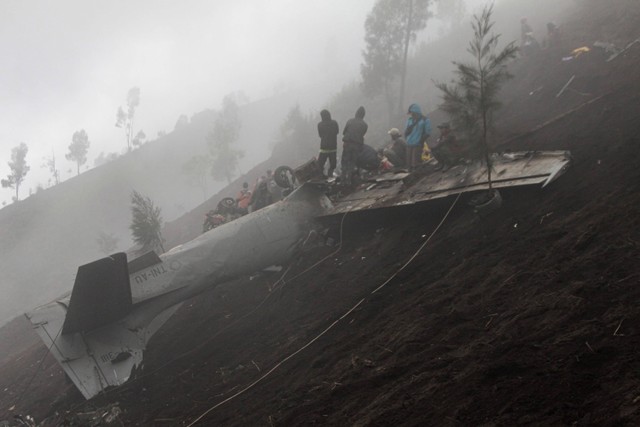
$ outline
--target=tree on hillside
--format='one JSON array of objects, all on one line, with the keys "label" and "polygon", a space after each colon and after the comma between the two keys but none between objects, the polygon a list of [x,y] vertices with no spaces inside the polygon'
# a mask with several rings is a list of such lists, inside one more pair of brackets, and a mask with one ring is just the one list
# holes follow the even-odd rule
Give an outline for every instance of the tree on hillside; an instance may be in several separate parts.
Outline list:
[{"label": "tree on hillside", "polygon": [[146,138],[146,134],[141,130],[136,134],[132,142],[132,146],[139,147],[145,143]]},{"label": "tree on hillside", "polygon": [[189,121],[188,116],[184,114],[181,114],[175,124],[174,129],[177,129],[182,128],[188,125]]},{"label": "tree on hillside", "polygon": [[134,190],[131,196],[131,203],[132,221],[130,228],[134,242],[140,246],[142,251],[146,251],[160,249],[164,253],[163,240],[161,233],[162,224],[161,209],[155,206],[153,201],[148,197],[143,196]]},{"label": "tree on hillside", "polygon": [[109,153],[100,152],[100,153],[96,158],[94,161],[94,166],[99,166],[105,164],[114,160],[118,158],[119,154],[115,152]]},{"label": "tree on hillside", "polygon": [[507,62],[515,57],[518,49],[513,41],[498,52],[497,47],[500,35],[491,34],[494,23],[490,21],[494,6],[488,6],[483,9],[481,16],[475,15],[472,24],[474,36],[469,45],[468,52],[473,56],[473,61],[469,63],[462,63],[454,62],[456,79],[449,84],[443,83],[435,84],[442,92],[443,102],[440,107],[449,114],[455,127],[464,134],[470,143],[477,145],[486,163],[490,189],[492,189],[491,175],[492,169],[488,136],[493,124],[493,112],[501,106],[497,99],[498,93],[504,82],[512,77],[507,69]]},{"label": "tree on hillside", "polygon": [[276,139],[276,147],[275,151],[282,153],[277,156],[281,157],[286,156],[289,161],[299,162],[307,160],[311,156],[315,154],[317,149],[317,133],[316,122],[312,116],[305,116],[298,104],[290,109],[280,127]]},{"label": "tree on hillside", "polygon": [[26,162],[26,157],[28,150],[28,146],[23,142],[12,149],[11,160],[8,164],[10,168],[11,172],[6,179],[1,179],[1,184],[3,188],[15,188],[15,201],[19,200],[19,188],[30,169]]},{"label": "tree on hillside", "polygon": [[84,129],[74,132],[72,138],[72,142],[69,147],[69,153],[65,155],[66,159],[75,162],[77,166],[77,175],[79,175],[80,166],[86,163],[87,159],[87,155],[90,144],[86,131]]},{"label": "tree on hillside", "polygon": [[128,91],[127,98],[127,111],[125,112],[123,108],[119,106],[117,113],[115,126],[124,129],[127,143],[127,150],[130,151],[133,138],[133,124],[136,110],[140,102],[140,88],[134,87]]},{"label": "tree on hillside", "polygon": [[[409,45],[415,41],[418,32],[424,29],[430,16],[429,8],[430,0],[378,0],[367,17],[365,23],[365,40],[366,46],[363,54],[364,62],[361,66],[362,84],[363,90],[367,96],[383,95],[386,101],[390,120],[394,113],[393,107],[396,101],[400,112],[404,107],[404,98],[406,74]],[[395,85],[399,77],[399,88]]]},{"label": "tree on hillside", "polygon": [[113,254],[116,250],[118,246],[118,238],[112,234],[108,234],[102,231],[101,231],[98,236],[96,240],[100,249],[103,254],[108,255]]},{"label": "tree on hillside", "polygon": [[188,178],[190,184],[201,189],[203,194],[203,200],[207,199],[208,177],[212,163],[211,157],[207,155],[198,155],[193,157],[182,166],[182,171]]},{"label": "tree on hillside", "polygon": [[464,0],[441,0],[437,2],[437,17],[451,24],[460,20],[464,16],[466,8],[465,5]]},{"label": "tree on hillside", "polygon": [[58,185],[60,176],[59,171],[57,168],[56,163],[55,154],[52,149],[52,156],[49,158],[44,158],[45,163],[41,167],[47,167],[52,177],[49,181],[49,185],[53,180],[53,185]]},{"label": "tree on hillside", "polygon": [[211,157],[211,176],[218,181],[225,179],[229,185],[238,169],[239,161],[245,154],[241,151],[232,147],[238,140],[241,124],[238,105],[234,99],[230,96],[226,96],[223,100],[222,110],[218,114],[214,122],[212,130],[207,138],[208,146]]}]

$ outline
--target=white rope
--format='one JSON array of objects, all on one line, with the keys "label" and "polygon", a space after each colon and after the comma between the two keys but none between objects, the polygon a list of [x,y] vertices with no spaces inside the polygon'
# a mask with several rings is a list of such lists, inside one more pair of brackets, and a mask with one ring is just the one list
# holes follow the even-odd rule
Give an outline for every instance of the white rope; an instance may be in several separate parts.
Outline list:
[{"label": "white rope", "polygon": [[[268,371],[250,384],[207,410],[191,422],[187,427],[192,427],[211,412],[228,402],[243,394],[249,390],[269,376],[283,364],[310,346],[329,331],[342,320],[348,316],[361,305],[365,300],[366,297],[361,299],[345,313],[333,322],[326,328],[303,346],[280,361]],[[374,294],[384,287],[414,260],[439,230],[444,222],[447,218],[463,193],[459,193],[454,201],[438,225],[427,239],[401,268],[397,270],[394,274],[381,285],[372,291],[370,295]],[[319,264],[318,262],[301,274],[308,271]],[[342,222],[341,224],[341,237],[342,237]],[[341,240],[340,249],[342,245],[342,239]],[[322,261],[328,257],[325,257]]]}]

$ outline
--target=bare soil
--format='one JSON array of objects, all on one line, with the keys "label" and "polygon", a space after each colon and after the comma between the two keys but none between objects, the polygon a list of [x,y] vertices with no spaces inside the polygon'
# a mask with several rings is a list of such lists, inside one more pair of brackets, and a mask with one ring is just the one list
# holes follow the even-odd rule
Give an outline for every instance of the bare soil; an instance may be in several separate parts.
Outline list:
[{"label": "bare soil", "polygon": [[[0,419],[27,413],[49,426],[72,422],[75,414],[118,403],[122,425],[223,425],[355,425],[585,425],[616,426],[640,424],[640,305],[640,93],[640,43],[610,63],[605,53],[595,49],[567,63],[559,60],[574,48],[591,44],[604,33],[629,42],[638,37],[638,14],[619,15],[616,8],[591,7],[563,26],[564,45],[518,61],[505,96],[505,108],[498,125],[503,143],[498,149],[569,149],[574,159],[568,172],[549,187],[505,190],[503,207],[488,218],[478,218],[466,204],[469,194],[411,208],[351,214],[331,224],[342,246],[320,246],[302,253],[283,271],[228,283],[185,304],[151,341],[142,377],[85,403],[44,347],[35,342],[18,354],[2,355]],[[18,325],[2,339],[25,339]],[[575,75],[573,89],[555,97],[571,76]]]}]

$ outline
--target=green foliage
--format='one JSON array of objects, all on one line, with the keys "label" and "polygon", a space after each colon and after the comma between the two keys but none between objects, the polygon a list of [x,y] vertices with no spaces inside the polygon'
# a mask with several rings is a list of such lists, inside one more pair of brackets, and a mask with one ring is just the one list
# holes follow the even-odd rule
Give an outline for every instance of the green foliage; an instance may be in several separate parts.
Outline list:
[{"label": "green foliage", "polygon": [[116,116],[116,122],[115,126],[123,128],[125,132],[127,148],[130,152],[133,138],[133,127],[135,112],[140,102],[140,88],[134,87],[128,91],[127,98],[127,111],[125,112],[123,108],[119,106]]},{"label": "green foliage", "polygon": [[69,147],[69,153],[65,155],[67,160],[74,161],[77,165],[77,175],[79,175],[80,166],[87,162],[87,154],[90,143],[86,132],[83,128],[82,130],[74,132],[72,138],[72,142]]},{"label": "green foliage", "polygon": [[478,144],[487,164],[489,181],[491,186],[491,163],[489,153],[488,135],[493,123],[493,112],[501,106],[498,100],[498,93],[504,82],[511,77],[507,69],[507,63],[516,56],[517,48],[514,41],[497,53],[497,46],[500,35],[490,34],[494,24],[491,20],[493,5],[484,8],[480,16],[475,15],[472,24],[474,35],[467,50],[473,56],[473,62],[467,63],[461,63],[455,62],[457,79],[450,84],[440,83],[435,84],[442,92],[443,102],[440,107],[449,114],[454,127],[463,132],[465,137],[473,144]]},{"label": "green foliage", "polygon": [[214,179],[219,181],[225,179],[230,184],[238,169],[239,161],[244,155],[243,151],[232,148],[239,136],[241,125],[238,105],[232,96],[226,96],[223,100],[223,105],[222,109],[217,116],[214,122],[213,128],[207,139],[209,151],[211,156],[211,174]]},{"label": "green foliage", "polygon": [[162,220],[160,208],[155,206],[152,200],[148,197],[143,196],[139,193],[134,191],[131,196],[131,202],[132,222],[129,228],[132,232],[132,236],[135,243],[141,246],[141,250],[145,251],[160,248],[164,253],[163,240],[161,233]]},{"label": "green foliage", "polygon": [[28,150],[28,146],[23,142],[12,149],[11,160],[8,164],[12,172],[7,177],[7,178],[0,181],[3,188],[15,188],[15,200],[19,200],[19,190],[20,186],[30,169],[26,162],[26,157]]},{"label": "green foliage", "polygon": [[[430,16],[429,9],[430,0],[378,0],[367,17],[365,23],[365,40],[366,46],[363,56],[364,62],[361,66],[362,88],[366,95],[372,97],[383,95],[388,105],[389,115],[393,114],[393,106],[396,101],[402,102],[404,87],[404,79],[406,72],[407,55],[409,44],[415,41],[418,32],[425,28],[427,21]],[[401,88],[397,89],[395,83],[401,77]]]}]

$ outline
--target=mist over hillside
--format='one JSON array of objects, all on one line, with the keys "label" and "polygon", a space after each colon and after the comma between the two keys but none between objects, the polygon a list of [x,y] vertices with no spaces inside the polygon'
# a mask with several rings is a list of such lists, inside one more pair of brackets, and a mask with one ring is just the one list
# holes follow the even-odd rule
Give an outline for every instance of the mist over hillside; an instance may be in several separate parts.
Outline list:
[{"label": "mist over hillside", "polygon": [[[168,222],[188,213],[200,205],[213,194],[234,195],[245,173],[249,182],[265,170],[252,170],[255,165],[267,162],[271,166],[291,162],[292,158],[269,158],[277,141],[279,129],[288,112],[297,105],[314,125],[319,109],[328,107],[342,128],[360,105],[366,106],[368,126],[367,143],[380,148],[387,140],[389,127],[403,127],[405,116],[401,114],[389,120],[381,98],[366,98],[360,89],[360,76],[354,75],[353,82],[338,93],[326,93],[322,91],[332,70],[317,70],[317,75],[306,76],[310,87],[288,92],[279,92],[277,96],[242,105],[240,136],[236,146],[246,154],[240,163],[241,174],[230,188],[225,188],[227,183],[210,181],[204,198],[201,189],[190,185],[181,168],[188,159],[206,151],[206,137],[211,130],[218,106],[193,115],[189,123],[107,164],[95,168],[0,210],[0,268],[3,272],[2,285],[5,295],[0,305],[0,320],[4,321],[39,304],[46,302],[71,289],[78,266],[104,256],[95,240],[101,232],[115,236],[118,240],[118,251],[130,248],[130,195],[133,190],[150,197],[162,210],[164,220]],[[433,81],[449,80],[453,68],[451,61],[465,59],[469,28],[467,18],[451,25],[449,34],[434,42],[416,46],[410,59],[406,103],[418,102],[428,112],[439,104],[439,95],[434,88]],[[496,14],[498,21],[497,30],[503,32],[503,42],[517,39],[520,16],[528,15],[539,31],[547,20],[560,19],[566,5],[574,1],[542,1],[500,2]],[[302,153],[313,155],[316,142],[312,127],[309,140],[299,141]],[[432,114],[432,121],[442,120],[443,116],[437,112]],[[315,78],[320,84],[316,88],[312,83]],[[357,22],[355,26],[362,27],[363,23]]]},{"label": "mist over hillside", "polygon": [[[188,124],[179,127],[170,133],[110,162],[0,209],[0,269],[3,273],[1,283],[5,294],[0,303],[0,320],[4,321],[30,308],[48,301],[71,289],[78,266],[104,256],[97,241],[100,232],[118,238],[117,251],[125,250],[133,245],[129,228],[131,222],[130,197],[134,190],[151,198],[162,210],[163,219],[168,222],[205,201],[202,189],[191,185],[182,167],[191,157],[206,152],[206,137],[210,133],[216,110],[207,110],[194,115]],[[278,127],[289,109],[297,102],[295,96],[283,93],[276,97],[245,105],[241,108],[242,126],[237,146],[246,153],[239,168],[245,171],[269,157],[270,141],[277,137]],[[227,185],[209,178],[207,198]]]}]

